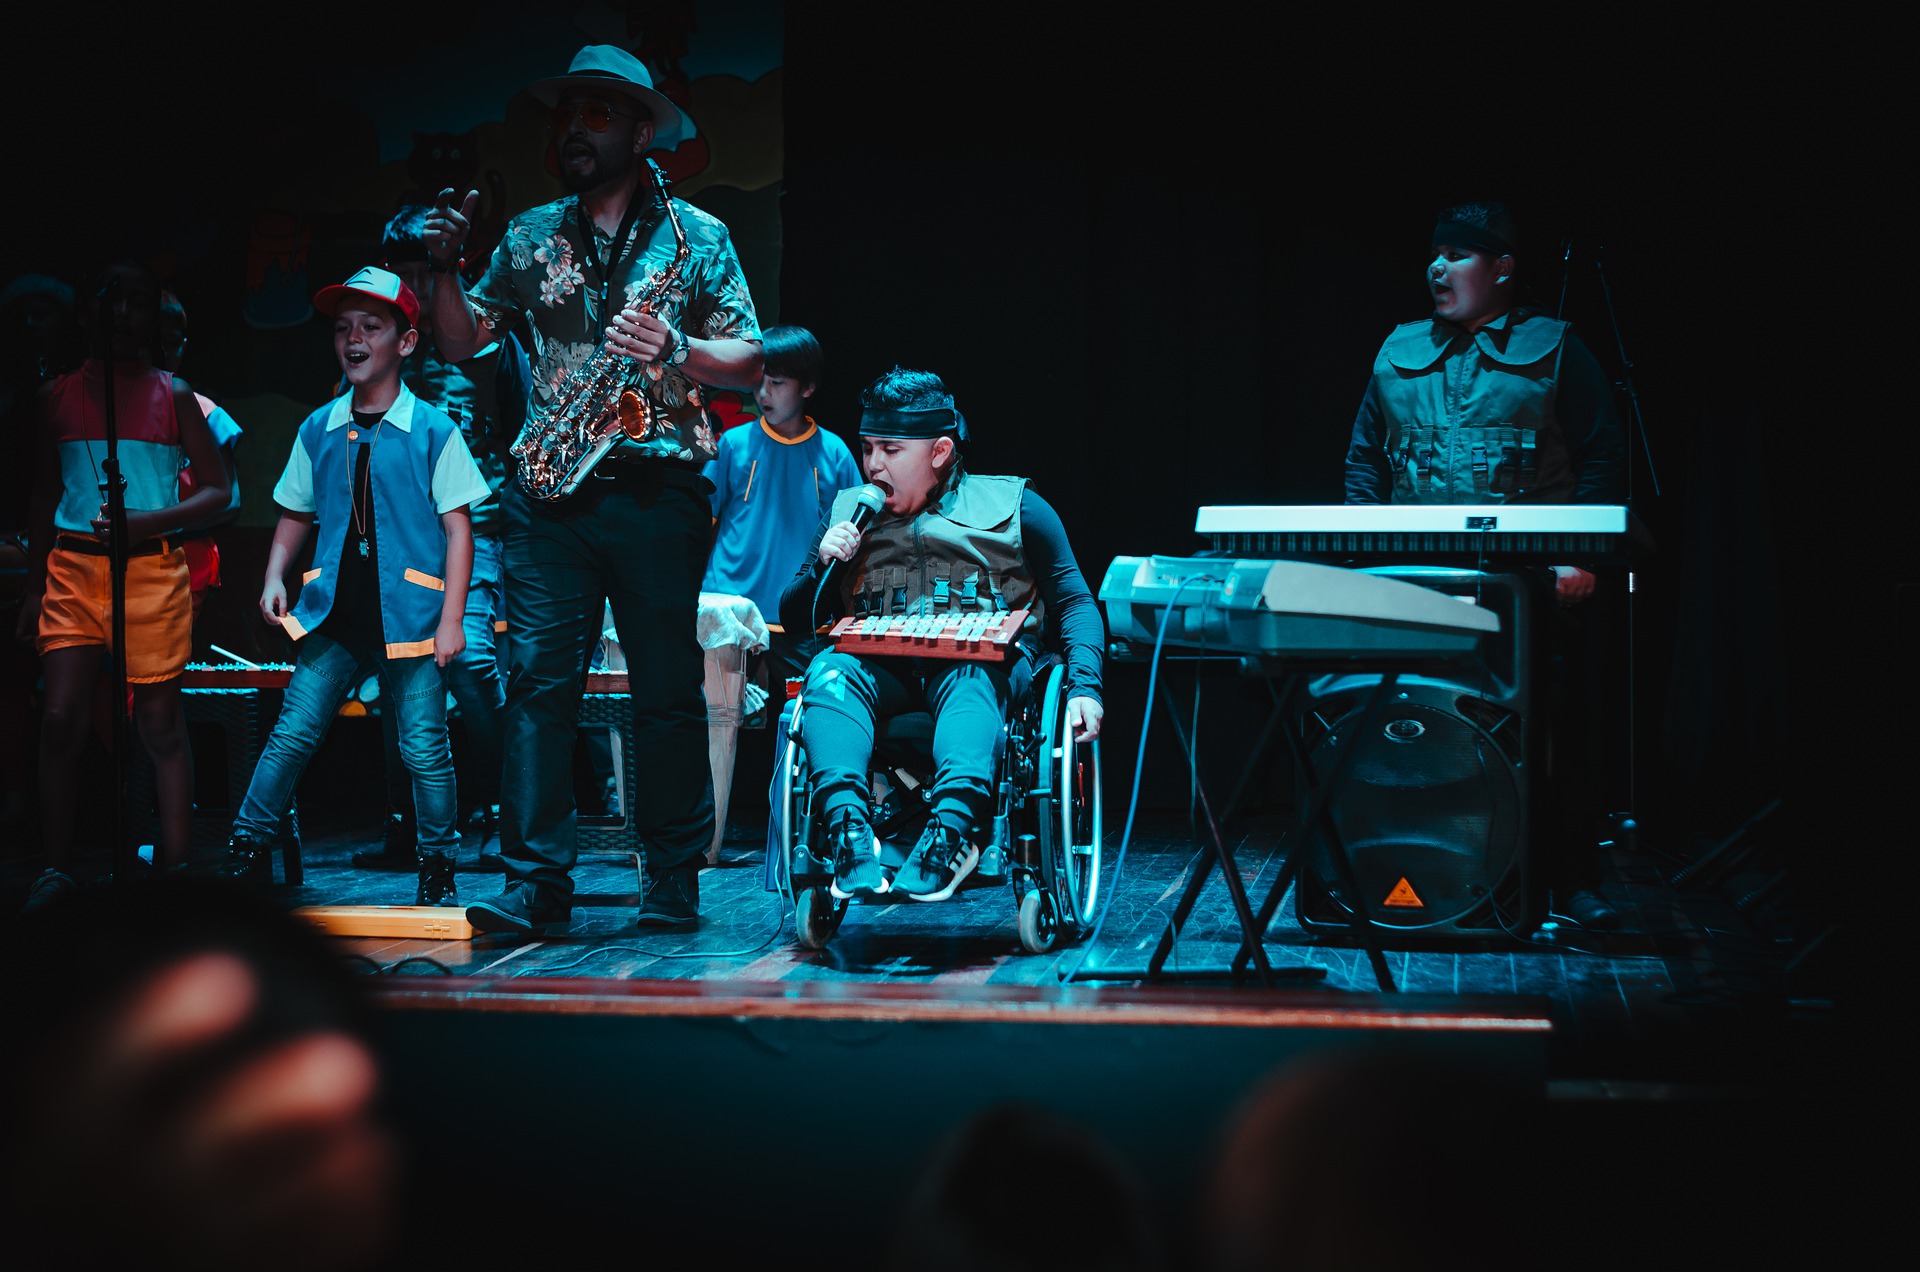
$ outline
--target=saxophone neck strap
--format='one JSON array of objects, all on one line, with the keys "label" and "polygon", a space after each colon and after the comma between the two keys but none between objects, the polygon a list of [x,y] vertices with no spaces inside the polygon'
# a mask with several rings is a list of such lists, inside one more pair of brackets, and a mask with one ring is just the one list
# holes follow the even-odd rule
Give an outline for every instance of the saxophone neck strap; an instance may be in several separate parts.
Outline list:
[{"label": "saxophone neck strap", "polygon": [[[658,190],[646,190],[637,183],[609,248],[609,257],[603,266],[596,249],[593,225],[587,215],[584,202],[576,200],[576,210],[584,240],[585,258],[598,277],[603,336],[621,307],[610,304],[612,289],[626,260],[632,255],[643,228],[650,231],[657,218],[652,214],[659,205]],[[645,227],[637,227],[643,205],[648,213]]]}]

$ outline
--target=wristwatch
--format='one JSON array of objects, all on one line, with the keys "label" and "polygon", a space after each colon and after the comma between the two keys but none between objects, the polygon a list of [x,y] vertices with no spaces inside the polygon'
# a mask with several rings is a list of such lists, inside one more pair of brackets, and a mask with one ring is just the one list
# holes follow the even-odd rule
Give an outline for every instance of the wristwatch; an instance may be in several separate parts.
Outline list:
[{"label": "wristwatch", "polygon": [[674,334],[676,343],[673,351],[666,360],[666,364],[670,366],[679,366],[685,363],[690,353],[690,341],[683,333],[675,329]]}]

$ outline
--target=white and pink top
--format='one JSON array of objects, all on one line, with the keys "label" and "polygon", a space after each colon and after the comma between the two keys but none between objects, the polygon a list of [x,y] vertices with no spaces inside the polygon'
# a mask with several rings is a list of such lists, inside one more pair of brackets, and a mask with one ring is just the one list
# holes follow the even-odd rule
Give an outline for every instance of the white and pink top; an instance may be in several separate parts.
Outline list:
[{"label": "white and pink top", "polygon": [[[126,505],[129,511],[153,511],[179,503],[179,477],[184,458],[173,394],[174,377],[165,371],[133,362],[116,366],[114,403],[119,467],[126,480]],[[54,517],[60,531],[91,535],[93,520],[105,498],[101,488],[107,451],[101,366],[91,360],[81,369],[55,379],[49,401],[49,415],[61,463],[62,495]]]}]

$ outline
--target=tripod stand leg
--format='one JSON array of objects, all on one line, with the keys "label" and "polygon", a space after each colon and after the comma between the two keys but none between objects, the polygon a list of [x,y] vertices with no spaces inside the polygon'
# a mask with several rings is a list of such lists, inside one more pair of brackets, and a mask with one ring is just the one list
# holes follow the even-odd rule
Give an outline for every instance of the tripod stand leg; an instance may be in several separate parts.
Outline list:
[{"label": "tripod stand leg", "polygon": [[1369,959],[1382,992],[1398,992],[1378,939],[1373,934],[1373,921],[1332,815],[1332,801],[1376,727],[1397,682],[1398,672],[1386,672],[1371,694],[1354,729],[1352,741],[1337,758],[1327,780],[1315,791],[1309,823],[1317,826],[1342,886],[1347,890],[1357,922],[1352,925]]},{"label": "tripod stand leg", "polygon": [[[1306,820],[1298,817],[1283,841],[1284,858],[1255,917],[1262,940],[1297,875],[1299,846],[1305,841]],[[1278,729],[1293,767],[1295,799],[1304,791],[1311,801],[1315,789],[1294,729],[1290,726]],[[1276,694],[1276,711],[1269,721],[1270,728],[1282,720],[1293,721],[1302,677],[1286,677],[1285,690]],[[1237,975],[1244,969],[1247,952],[1243,949],[1234,959],[1233,970]]]},{"label": "tripod stand leg", "polygon": [[[1291,729],[1283,731],[1304,788],[1309,792],[1306,807],[1290,837],[1294,844],[1262,903],[1255,932],[1263,935],[1296,872],[1300,852],[1309,847],[1315,830],[1324,841],[1334,869],[1351,900],[1358,921],[1351,925],[1368,958],[1382,992],[1398,992],[1380,944],[1372,932],[1373,924],[1332,816],[1332,801],[1385,708],[1397,680],[1397,673],[1386,673],[1370,695],[1354,730],[1352,744],[1340,751],[1325,782],[1316,782]],[[1242,965],[1236,956],[1235,971]]]},{"label": "tripod stand leg", "polygon": [[[1225,844],[1203,784],[1195,783],[1203,815],[1206,821],[1212,846],[1243,934],[1240,952],[1251,956],[1263,986],[1272,986],[1274,976],[1261,939],[1261,930],[1255,926],[1245,889],[1231,850]],[[1190,738],[1182,727],[1164,683],[1161,687],[1162,698],[1183,751],[1198,769]],[[1161,939],[1170,951],[1170,932]],[[1197,898],[1198,890],[1190,884],[1190,892]],[[1196,868],[1195,879],[1199,878],[1201,871]]]},{"label": "tripod stand leg", "polygon": [[[1340,839],[1331,813],[1333,797],[1347,776],[1365,739],[1370,736],[1397,682],[1397,673],[1386,673],[1370,695],[1355,728],[1355,742],[1339,754],[1326,781],[1316,782],[1292,729],[1283,730],[1301,789],[1307,792],[1307,804],[1290,837],[1292,848],[1270,887],[1257,915],[1258,931],[1262,936],[1298,872],[1299,854],[1311,845],[1314,830],[1324,839],[1335,870],[1359,913],[1359,922],[1351,926],[1367,954],[1378,984],[1384,992],[1398,992],[1383,952],[1372,933],[1372,921],[1360,893],[1357,880]],[[1283,700],[1290,710],[1295,695],[1291,683]],[[1243,966],[1244,949],[1233,964],[1236,972]]]},{"label": "tripod stand leg", "polygon": [[1189,879],[1167,927],[1160,937],[1147,966],[1146,979],[1151,980],[1158,976],[1166,959],[1170,954],[1202,890],[1213,865],[1213,857],[1204,846],[1197,850],[1191,865]]},{"label": "tripod stand leg", "polygon": [[1224,808],[1221,818],[1222,825],[1230,825],[1244,797],[1262,768],[1273,738],[1276,732],[1286,733],[1280,728],[1287,706],[1285,699],[1274,692],[1271,682],[1267,682],[1270,694],[1274,694],[1273,710],[1254,745]]}]

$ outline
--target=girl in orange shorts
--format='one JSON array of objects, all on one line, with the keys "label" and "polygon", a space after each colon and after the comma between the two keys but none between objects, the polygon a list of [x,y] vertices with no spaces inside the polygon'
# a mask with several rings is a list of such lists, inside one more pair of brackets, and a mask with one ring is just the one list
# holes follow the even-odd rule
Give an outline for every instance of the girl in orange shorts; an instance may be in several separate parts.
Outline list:
[{"label": "girl in orange shorts", "polygon": [[[118,465],[125,480],[129,553],[125,587],[127,676],[139,735],[153,761],[160,828],[156,867],[183,864],[189,840],[193,772],[181,700],[181,676],[190,655],[192,618],[188,568],[177,532],[227,506],[229,474],[200,407],[188,384],[153,366],[158,345],[160,288],[153,274],[138,265],[118,265],[97,280],[107,294],[96,327],[109,348],[40,389],[41,431],[32,507],[29,577],[16,634],[36,642],[45,682],[40,763],[41,818],[47,867],[29,895],[28,909],[36,908],[75,886],[68,871],[82,775],[78,767],[92,721],[91,705],[111,640],[113,622],[106,511],[100,484],[106,452],[103,367],[113,366]],[[179,495],[178,478],[183,458],[193,462],[197,485],[184,500]]]}]

